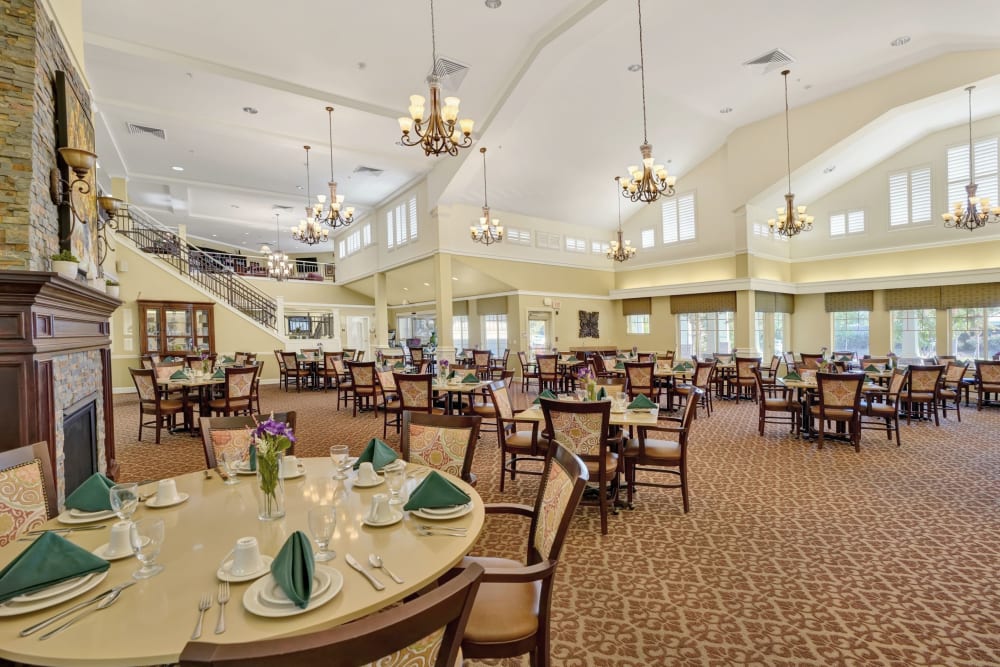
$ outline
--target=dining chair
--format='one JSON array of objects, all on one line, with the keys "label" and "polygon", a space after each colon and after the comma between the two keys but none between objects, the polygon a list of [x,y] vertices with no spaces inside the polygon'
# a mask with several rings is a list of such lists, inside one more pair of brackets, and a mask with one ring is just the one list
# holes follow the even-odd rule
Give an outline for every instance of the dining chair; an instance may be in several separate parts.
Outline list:
[{"label": "dining chair", "polygon": [[430,374],[407,374],[394,372],[393,375],[402,411],[419,412],[429,414],[444,414],[444,409],[434,405],[433,382],[434,376]]},{"label": "dining chair", "polygon": [[799,404],[795,400],[794,392],[783,386],[779,387],[781,393],[780,396],[766,395],[764,387],[764,380],[759,368],[753,368],[752,370],[757,392],[759,396],[758,405],[759,409],[758,422],[758,433],[763,436],[766,423],[775,424],[787,424],[790,428],[790,432],[795,432],[798,426],[798,418],[801,412]]},{"label": "dining chair", "polygon": [[860,453],[860,413],[860,396],[865,377],[864,373],[850,373],[846,374],[817,372],[817,403],[810,407],[810,417],[818,420],[818,447],[822,448],[824,442],[825,428],[827,421],[846,424],[851,442]]},{"label": "dining chair", "polygon": [[242,352],[234,352],[233,360],[235,365],[245,365],[248,353]]},{"label": "dining chair", "polygon": [[216,644],[205,642],[188,642],[179,658],[179,667],[225,667],[234,666],[279,667],[341,667],[407,665],[434,667],[454,667],[476,597],[484,576],[484,567],[470,562],[458,575],[408,602],[346,624],[296,636],[240,643]]},{"label": "dining chair", "polygon": [[822,353],[815,354],[809,353],[800,353],[801,361],[802,368],[818,369],[824,358]]},{"label": "dining chair", "polygon": [[624,362],[627,390],[629,400],[633,400],[640,394],[644,395],[655,403],[659,403],[659,390],[654,381],[655,362]]},{"label": "dining chair", "polygon": [[558,355],[552,354],[539,354],[535,356],[538,369],[539,381],[539,392],[548,389],[555,391],[560,390],[560,377],[558,373]]},{"label": "dining chair", "polygon": [[745,391],[749,393],[749,397],[755,402],[757,402],[758,394],[753,370],[760,367],[761,361],[761,357],[736,357],[735,362],[736,368],[736,372],[734,376],[730,376],[727,380],[730,390],[735,392],[735,399],[738,405],[741,396]]},{"label": "dining chair", "polygon": [[252,355],[247,355],[248,365],[256,367],[257,371],[253,383],[251,401],[256,404],[256,410],[259,414],[261,412],[260,399],[260,384],[263,373],[264,361],[256,362],[256,360],[250,361]]},{"label": "dining chair", "polygon": [[310,371],[300,366],[297,353],[293,352],[283,351],[281,354],[285,367],[286,391],[288,391],[288,384],[294,379],[297,392],[301,392],[301,386],[303,381],[307,382],[310,375]]},{"label": "dining chair", "polygon": [[[533,470],[517,469],[517,463],[526,461],[543,462],[549,449],[547,442],[540,442],[537,422],[517,419],[514,413],[508,386],[502,381],[492,381],[486,388],[495,410],[495,417],[498,428],[498,439],[501,452],[500,456],[501,464],[500,491],[504,491],[506,477],[509,472],[511,480],[515,480],[518,473],[536,475],[541,473]],[[530,426],[530,430],[518,430],[518,424]]]},{"label": "dining chair", "polygon": [[[885,429],[887,437],[891,441],[894,432],[897,444],[901,447],[899,421],[899,412],[901,405],[901,396],[907,381],[907,371],[898,368],[893,370],[887,390],[883,396],[876,394],[869,397],[867,395],[861,402],[861,429]],[[885,400],[873,400],[877,397]]]},{"label": "dining chair", "polygon": [[491,380],[500,379],[502,378],[503,374],[507,369],[510,352],[510,348],[505,348],[503,355],[499,358],[495,357],[491,359],[489,368]]},{"label": "dining chair", "polygon": [[617,515],[617,508],[613,505],[617,498],[618,486],[612,483],[619,472],[619,455],[610,450],[608,441],[611,403],[607,401],[584,402],[564,401],[541,398],[540,402],[546,425],[546,430],[552,442],[561,444],[584,461],[590,477],[597,485],[597,500],[583,503],[599,505],[602,534],[607,534],[609,509]]},{"label": "dining chair", "polygon": [[[376,371],[377,386],[381,395],[381,404],[376,403],[376,410],[380,407],[383,412],[383,438],[387,437],[387,429],[390,424],[394,426],[397,434],[400,430],[402,408],[394,375],[392,371]],[[390,415],[395,415],[394,419],[390,420]]]},{"label": "dining chair", "polygon": [[57,498],[55,490],[54,475],[47,443],[44,441],[0,452],[0,518],[0,548],[15,541],[27,531],[40,528],[45,522],[57,515]]},{"label": "dining chair", "polygon": [[[275,421],[287,423],[294,433],[296,427],[297,415],[296,411],[225,417],[202,417],[200,421],[206,469],[217,468],[225,451],[237,451],[244,452],[248,450],[252,439],[252,432],[258,424],[270,418]],[[295,444],[293,441],[285,453],[292,456],[295,452]]]},{"label": "dining chair", "polygon": [[[190,426],[192,419],[192,410],[190,404],[184,399],[164,399],[157,385],[156,369],[137,369],[129,368],[139,399],[140,411],[138,439],[141,443],[142,429],[146,427],[154,427],[156,435],[155,442],[160,445],[162,425],[169,419],[171,428],[176,424],[176,414],[181,413],[184,419],[185,426]],[[150,415],[154,418],[150,421],[143,421],[143,415]]]},{"label": "dining chair", "polygon": [[356,361],[357,349],[351,348],[343,348],[342,351],[343,352],[345,361]]},{"label": "dining chair", "polygon": [[[627,504],[632,509],[635,487],[642,486],[672,489],[680,487],[684,513],[689,512],[689,493],[687,477],[687,448],[691,424],[695,418],[698,401],[696,397],[689,397],[681,417],[659,417],[656,426],[638,427],[637,438],[631,440],[626,444],[623,455],[627,489]],[[678,477],[678,484],[655,483],[644,478],[643,482],[638,481],[637,472],[650,473],[666,473]],[[648,437],[652,434],[673,434],[677,440]]]},{"label": "dining chair", "polygon": [[910,365],[908,369],[909,373],[907,388],[903,402],[906,407],[907,424],[909,425],[916,406],[926,405],[929,411],[933,413],[935,425],[939,426],[938,402],[939,398],[939,385],[945,367],[941,365],[932,365],[924,366]]},{"label": "dining chair", "polygon": [[[771,361],[767,369],[761,373],[761,383],[764,390],[766,390],[767,394],[772,396],[781,388],[777,383],[780,365],[782,361],[781,355],[772,355]],[[763,396],[762,392],[760,395]]]},{"label": "dining chair", "polygon": [[476,477],[471,471],[481,420],[479,416],[458,416],[421,413],[406,411],[403,415],[403,424],[400,442],[400,451],[404,460],[448,473],[465,481],[474,487],[476,483]]},{"label": "dining chair", "polygon": [[[988,405],[995,404],[1000,393],[1000,361],[988,360],[976,360],[975,376],[977,391],[977,411],[981,411],[984,405]],[[989,398],[993,394],[993,399]]]},{"label": "dining chair", "polygon": [[[499,423],[496,418],[496,411],[490,395],[485,386],[480,392],[470,395],[470,402],[463,407],[463,413],[480,417],[482,421],[479,433],[497,433]],[[514,371],[504,369],[499,377],[495,377],[492,381],[501,381],[509,388],[513,381]]]},{"label": "dining chair", "polygon": [[948,419],[947,411],[950,401],[956,412],[957,420],[961,423],[960,401],[963,382],[969,363],[948,362],[938,389],[938,396],[943,416]]},{"label": "dining chair", "polygon": [[[536,365],[528,362],[527,355],[524,351],[519,351],[517,355],[520,367],[522,379],[522,391],[527,392],[530,387],[530,381],[534,380],[538,385],[539,381],[539,376]],[[542,390],[539,385],[539,392]]]},{"label": "dining chair", "polygon": [[283,384],[286,392],[288,389],[288,383],[287,370],[283,356],[283,350],[275,350],[273,351],[277,361],[279,370],[279,385]]},{"label": "dining chair", "polygon": [[340,370],[335,362],[343,360],[343,352],[324,352],[323,357],[324,357],[322,366],[318,371],[318,375],[323,383],[324,391],[333,388],[337,388],[341,379],[343,366],[340,364]]},{"label": "dining chair", "polygon": [[241,413],[251,414],[254,383],[260,368],[256,367],[239,368],[235,367],[227,367],[225,371],[225,378],[223,386],[223,398],[209,400],[207,405],[210,416],[219,412],[224,416],[230,416]]},{"label": "dining chair", "polygon": [[[178,371],[183,371],[185,368],[185,362],[181,360],[176,361],[163,361],[153,364],[157,381],[165,380],[169,380],[172,375]],[[158,391],[168,397],[175,396],[180,397],[185,396],[188,392],[186,388],[181,385],[174,383],[169,383],[165,385],[157,385]]]},{"label": "dining chair", "polygon": [[492,361],[492,352],[489,350],[473,350],[473,362],[475,366],[475,372],[477,376],[484,380],[490,379],[490,369]]},{"label": "dining chair", "polygon": [[415,347],[413,348],[409,348],[409,350],[411,361],[414,365],[418,364],[424,360],[424,352],[423,348],[419,347]]},{"label": "dining chair", "polygon": [[[707,416],[711,416],[713,408],[711,386],[713,382],[716,369],[716,361],[697,362],[691,382],[686,384],[675,384],[673,393],[679,397],[683,397],[687,402],[693,397],[705,407]],[[672,410],[672,397],[669,406]]]},{"label": "dining chair", "polygon": [[585,464],[562,445],[556,444],[542,471],[542,478],[533,507],[517,504],[485,505],[486,515],[509,515],[530,519],[525,561],[485,556],[469,556],[462,561],[467,567],[476,563],[488,569],[476,597],[462,643],[463,658],[470,659],[510,658],[530,654],[530,664],[536,667],[548,667],[551,663],[550,617],[556,569],[569,527],[584,491],[589,476]]},{"label": "dining chair", "polygon": [[351,378],[350,385],[350,390],[353,397],[352,408],[352,417],[356,417],[359,408],[363,410],[370,409],[376,397],[375,362],[363,362],[349,361],[344,363]]}]

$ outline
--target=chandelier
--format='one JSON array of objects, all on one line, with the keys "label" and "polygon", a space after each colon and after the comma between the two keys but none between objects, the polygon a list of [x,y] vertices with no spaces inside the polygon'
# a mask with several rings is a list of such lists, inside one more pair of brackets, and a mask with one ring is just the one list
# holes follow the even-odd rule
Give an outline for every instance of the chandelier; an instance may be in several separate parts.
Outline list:
[{"label": "chandelier", "polygon": [[972,92],[976,86],[970,86],[965,89],[968,93],[969,101],[969,172],[970,182],[966,187],[967,197],[965,202],[956,201],[952,212],[942,214],[945,228],[955,228],[972,231],[982,227],[987,223],[995,223],[1000,222],[1000,206],[995,206],[991,209],[989,199],[976,197],[977,185],[974,179],[974,160],[972,130]]},{"label": "chandelier", "polygon": [[641,6],[641,0],[637,0],[639,23],[640,68],[641,78],[644,140],[640,148],[642,159],[642,166],[631,165],[627,167],[630,176],[620,178],[619,183],[622,189],[622,195],[634,202],[642,201],[648,203],[657,200],[661,194],[667,197],[674,195],[676,177],[670,176],[662,164],[655,164],[655,159],[652,155],[652,146],[648,143],[645,85],[645,77]]},{"label": "chandelier", "polygon": [[328,210],[324,212],[323,207],[327,199],[326,195],[317,195],[318,204],[314,206],[312,217],[320,223],[324,223],[335,229],[350,225],[354,219],[354,207],[348,206],[341,215],[341,207],[345,196],[337,194],[337,184],[334,179],[333,158],[332,119],[333,106],[326,106],[329,118],[330,164],[329,196],[330,204]]},{"label": "chandelier", "polygon": [[491,218],[490,210],[488,205],[486,181],[486,148],[481,146],[480,151],[483,157],[484,203],[482,209],[482,213],[479,226],[470,226],[470,232],[472,241],[482,243],[488,246],[503,240],[504,232],[503,226],[499,224],[499,219],[495,218]]},{"label": "chandelier", "polygon": [[784,79],[786,134],[786,163],[788,179],[788,190],[785,196],[785,206],[776,208],[777,217],[768,220],[769,229],[772,234],[776,233],[780,236],[792,237],[803,231],[811,231],[814,217],[806,213],[807,207],[803,205],[796,207],[794,203],[794,195],[791,190],[790,145],[788,91],[787,77],[791,70],[786,69],[781,72]]},{"label": "chandelier", "polygon": [[305,145],[306,156],[307,182],[306,180],[307,202],[305,209],[307,218],[300,221],[299,225],[291,228],[293,239],[311,246],[329,240],[329,230],[323,227],[316,217],[317,210],[322,204],[313,205],[311,201],[310,186],[309,152],[312,147]]},{"label": "chandelier", "polygon": [[[442,105],[439,77],[437,73],[436,38],[435,32],[433,0],[430,1],[432,44],[432,73],[427,77],[430,93],[430,113],[425,115],[425,98],[420,95],[410,95],[409,117],[401,117],[397,120],[402,131],[401,143],[406,146],[421,146],[427,156],[447,153],[453,156],[458,155],[458,148],[466,148],[472,145],[471,135],[474,123],[471,119],[458,120],[460,99],[456,97],[445,97]],[[410,137],[411,129],[416,137]]]},{"label": "chandelier", "polygon": [[[621,198],[616,197],[618,204],[618,223],[617,238],[611,242],[610,247],[607,253],[607,258],[617,262],[624,262],[632,258],[636,252],[636,248],[631,245],[630,241],[623,239],[623,234],[621,218]],[[621,177],[615,177],[615,181],[620,183]]]},{"label": "chandelier", "polygon": [[279,282],[288,279],[291,273],[292,267],[291,263],[287,255],[281,252],[280,247],[280,225],[279,220],[280,214],[276,213],[276,231],[278,235],[276,242],[276,249],[272,252],[266,244],[262,248],[262,252],[266,253],[267,261],[267,268],[268,276]]}]

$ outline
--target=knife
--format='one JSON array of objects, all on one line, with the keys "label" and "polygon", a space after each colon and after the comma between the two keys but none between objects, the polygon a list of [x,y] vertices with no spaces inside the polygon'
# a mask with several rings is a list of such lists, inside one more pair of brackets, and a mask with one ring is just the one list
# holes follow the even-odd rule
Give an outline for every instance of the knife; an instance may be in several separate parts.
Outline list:
[{"label": "knife", "polygon": [[108,596],[133,585],[136,581],[128,581],[124,583],[107,590],[92,598],[82,602],[23,630],[18,634],[22,637],[28,636],[77,611],[78,610],[93,604]]},{"label": "knife", "polygon": [[348,565],[366,577],[371,584],[376,590],[381,591],[385,589],[385,586],[375,577],[364,569],[360,563],[349,553],[345,553],[345,560]]},{"label": "knife", "polygon": [[100,530],[105,528],[108,526],[101,524],[103,525],[94,525],[82,527],[30,530],[23,533],[26,535],[41,535],[48,532],[59,533],[68,533],[82,531]]}]

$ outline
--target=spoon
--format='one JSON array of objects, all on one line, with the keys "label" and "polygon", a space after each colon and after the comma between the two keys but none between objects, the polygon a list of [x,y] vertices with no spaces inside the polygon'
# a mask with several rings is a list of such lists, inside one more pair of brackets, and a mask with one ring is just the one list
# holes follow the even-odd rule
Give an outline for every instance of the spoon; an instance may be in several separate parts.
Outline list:
[{"label": "spoon", "polygon": [[387,568],[384,567],[381,557],[373,553],[369,557],[369,561],[372,566],[377,569],[382,569],[387,574],[398,584],[402,584],[405,582]]},{"label": "spoon", "polygon": [[59,633],[74,624],[81,619],[96,611],[104,609],[115,603],[120,596],[125,587],[123,586],[114,591],[103,598],[96,607],[87,610],[74,617],[65,623],[52,630],[47,633],[40,636],[38,640],[45,640]]}]

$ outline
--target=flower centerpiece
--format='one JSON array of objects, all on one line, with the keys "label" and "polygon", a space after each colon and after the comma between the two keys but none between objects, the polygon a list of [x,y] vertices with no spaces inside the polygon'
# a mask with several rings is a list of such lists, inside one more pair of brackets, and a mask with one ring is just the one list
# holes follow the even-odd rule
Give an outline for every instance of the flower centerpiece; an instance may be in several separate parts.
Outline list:
[{"label": "flower centerpiece", "polygon": [[213,362],[208,353],[203,351],[200,355],[201,363],[201,370],[202,374],[206,376],[210,375],[213,371]]},{"label": "flower centerpiece", "polygon": [[259,423],[252,433],[256,459],[258,515],[261,520],[271,520],[281,518],[285,515],[283,485],[281,466],[283,454],[295,440],[292,430],[287,423],[273,420],[273,413],[268,419]]},{"label": "flower centerpiece", "polygon": [[443,383],[447,381],[449,370],[449,361],[446,359],[442,359],[439,364],[439,381]]},{"label": "flower centerpiece", "polygon": [[580,385],[586,389],[588,401],[595,401],[597,397],[597,388],[595,375],[589,366],[582,366],[577,372],[577,379]]}]

